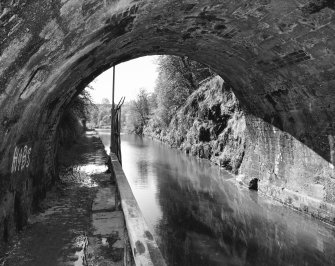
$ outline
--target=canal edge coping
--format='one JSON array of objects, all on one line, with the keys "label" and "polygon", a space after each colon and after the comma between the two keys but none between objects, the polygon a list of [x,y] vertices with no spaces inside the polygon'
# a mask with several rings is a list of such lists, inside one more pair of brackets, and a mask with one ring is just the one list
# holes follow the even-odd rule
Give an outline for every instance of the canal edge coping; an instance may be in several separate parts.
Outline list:
[{"label": "canal edge coping", "polygon": [[112,169],[112,175],[114,175],[120,195],[122,208],[124,215],[130,243],[134,259],[136,266],[166,266],[166,263],[156,242],[145,221],[142,213],[134,196],[126,176],[118,159],[114,153],[110,154]]}]

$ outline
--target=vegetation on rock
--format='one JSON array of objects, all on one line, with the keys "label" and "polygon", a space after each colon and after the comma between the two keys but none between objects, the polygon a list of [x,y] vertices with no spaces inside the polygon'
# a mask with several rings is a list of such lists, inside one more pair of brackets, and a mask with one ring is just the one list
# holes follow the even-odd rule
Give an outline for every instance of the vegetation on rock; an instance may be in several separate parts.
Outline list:
[{"label": "vegetation on rock", "polygon": [[131,101],[128,105],[126,111],[126,117],[122,117],[128,132],[134,133],[138,135],[142,135],[144,128],[147,124],[149,119],[150,114],[150,110],[153,110],[152,103],[155,104],[156,100],[154,95],[149,94],[143,89],[141,89],[135,100]]},{"label": "vegetation on rock", "polygon": [[205,79],[212,76],[213,74],[209,68],[201,64],[191,60],[186,57],[168,56],[160,56],[158,60],[158,65],[159,73],[154,93],[150,94],[142,89],[135,100],[129,103],[129,105],[125,108],[124,123],[126,131],[140,135],[142,135],[145,127],[151,125],[160,128],[168,128],[171,121],[177,112],[185,103],[187,99],[194,91],[198,89],[199,83]]},{"label": "vegetation on rock", "polygon": [[218,76],[206,81],[188,98],[186,102],[176,113],[173,117],[168,127],[163,128],[156,124],[151,119],[143,133],[168,144],[173,147],[181,149],[188,153],[198,157],[208,159],[230,171],[237,172],[244,156],[245,144],[245,119],[244,114],[240,107],[238,102],[229,85]]},{"label": "vegetation on rock", "polygon": [[157,108],[155,111],[155,122],[158,123],[162,127],[168,127],[172,118],[180,107],[184,104],[189,96],[196,90],[197,90],[201,81],[213,75],[213,74],[209,68],[197,62],[191,60],[186,57],[168,56],[162,56],[158,58],[159,73],[155,91],[157,98]]},{"label": "vegetation on rock", "polygon": [[208,159],[229,170],[237,172],[244,156],[245,142],[245,124],[244,115],[240,108],[239,104],[229,85],[222,80],[219,76],[215,76],[211,70],[204,66],[185,57],[163,56],[158,59],[159,74],[154,94],[149,94],[145,90],[141,90],[136,99],[123,108],[123,120],[124,130],[128,132],[152,137],[168,144],[173,147],[183,149],[188,153],[198,157]]},{"label": "vegetation on rock", "polygon": [[103,99],[101,104],[96,104],[90,108],[90,114],[88,122],[88,127],[91,128],[110,128],[111,124],[111,117],[110,119],[112,105],[109,101],[107,98]]},{"label": "vegetation on rock", "polygon": [[[122,123],[123,131],[152,137],[200,158],[208,159],[229,170],[237,172],[244,156],[245,144],[245,119],[238,102],[229,85],[222,80],[219,76],[215,76],[210,69],[185,57],[167,56],[161,56],[158,61],[159,71],[158,79],[154,93],[149,93],[141,89],[135,100],[126,103],[122,109]],[[100,105],[92,105],[86,90],[83,93],[71,101],[63,116],[60,126],[61,139],[75,140],[87,121],[90,128],[99,127],[110,127],[110,114],[111,104],[106,98]]]}]

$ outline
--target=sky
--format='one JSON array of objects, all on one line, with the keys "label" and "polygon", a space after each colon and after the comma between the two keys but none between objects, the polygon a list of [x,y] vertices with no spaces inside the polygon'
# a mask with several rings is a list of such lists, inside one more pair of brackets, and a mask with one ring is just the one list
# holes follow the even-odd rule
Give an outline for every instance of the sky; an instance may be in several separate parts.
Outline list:
[{"label": "sky", "polygon": [[[156,61],[158,56],[146,56],[123,63],[116,66],[115,90],[115,102],[117,104],[122,96],[126,96],[126,101],[134,100],[141,88],[145,88],[149,92],[153,92],[158,74]],[[112,92],[113,70],[111,68],[98,76],[91,84],[96,89],[92,90],[88,90],[92,96],[93,102],[97,104],[101,103],[102,99],[107,98],[112,103]]]}]

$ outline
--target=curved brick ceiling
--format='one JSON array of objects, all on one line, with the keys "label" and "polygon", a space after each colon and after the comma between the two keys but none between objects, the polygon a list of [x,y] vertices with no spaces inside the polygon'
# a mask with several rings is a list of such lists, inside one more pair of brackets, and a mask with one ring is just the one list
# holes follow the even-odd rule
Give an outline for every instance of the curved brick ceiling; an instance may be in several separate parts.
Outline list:
[{"label": "curved brick ceiling", "polygon": [[[329,161],[333,160],[334,145],[335,55],[335,5],[333,0],[184,0],[119,0],[35,0],[4,0],[0,5],[0,145],[0,169],[5,176],[10,171],[11,157],[16,143],[33,141],[38,142],[36,150],[45,153],[44,143],[52,141],[61,110],[72,97],[96,76],[114,64],[144,55],[157,54],[186,55],[210,66],[233,86],[235,94],[248,111],[294,136]],[[41,163],[52,159],[45,155]]]}]

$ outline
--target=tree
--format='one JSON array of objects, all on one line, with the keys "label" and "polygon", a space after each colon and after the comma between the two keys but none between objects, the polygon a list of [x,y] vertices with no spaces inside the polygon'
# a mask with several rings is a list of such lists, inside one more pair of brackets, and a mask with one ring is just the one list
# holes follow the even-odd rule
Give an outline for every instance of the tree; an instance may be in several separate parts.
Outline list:
[{"label": "tree", "polygon": [[88,119],[89,121],[90,115],[90,111],[96,108],[91,99],[91,97],[87,90],[83,90],[68,103],[64,111],[59,123],[58,128],[58,135],[60,144],[65,145],[70,145],[75,142],[83,131],[86,130],[86,123]]},{"label": "tree", "polygon": [[132,131],[136,134],[141,135],[143,134],[143,130],[146,125],[149,118],[150,110],[150,105],[149,94],[143,89],[141,89],[135,100],[130,103],[130,107]]},{"label": "tree", "polygon": [[143,131],[146,126],[159,129],[159,128],[168,127],[172,118],[180,107],[185,103],[187,99],[194,91],[198,89],[200,83],[205,79],[213,75],[213,74],[209,68],[186,57],[168,56],[161,56],[158,60],[159,75],[156,82],[155,91],[153,94],[149,94],[143,89],[141,89],[135,100],[124,106],[121,119],[123,128],[130,132],[142,135]]},{"label": "tree", "polygon": [[176,112],[185,102],[188,97],[198,88],[201,81],[213,75],[209,68],[201,64],[191,60],[186,57],[168,56],[162,56],[158,58],[159,74],[156,84],[155,91],[157,99],[157,109],[156,113],[157,115],[156,120],[160,121],[162,127],[166,127],[168,126],[173,116]]},{"label": "tree", "polygon": [[107,98],[103,98],[101,103],[104,105],[109,105],[110,103],[109,99]]}]

